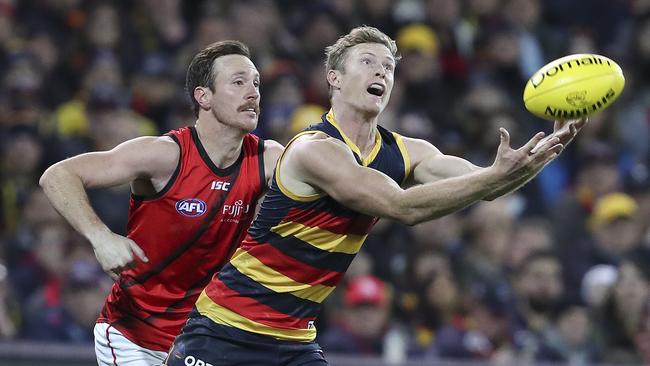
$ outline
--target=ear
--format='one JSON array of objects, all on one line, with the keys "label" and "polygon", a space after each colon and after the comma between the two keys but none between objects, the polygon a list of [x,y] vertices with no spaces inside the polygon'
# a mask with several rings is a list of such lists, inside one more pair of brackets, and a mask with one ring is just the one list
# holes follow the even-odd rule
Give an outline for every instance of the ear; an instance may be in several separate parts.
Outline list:
[{"label": "ear", "polygon": [[205,110],[209,110],[211,106],[210,101],[212,96],[212,92],[207,88],[203,87],[196,87],[194,90],[194,97],[197,102],[201,108]]},{"label": "ear", "polygon": [[340,89],[341,83],[341,72],[338,70],[332,70],[334,69],[327,71],[327,79],[328,83],[332,88],[336,89]]}]

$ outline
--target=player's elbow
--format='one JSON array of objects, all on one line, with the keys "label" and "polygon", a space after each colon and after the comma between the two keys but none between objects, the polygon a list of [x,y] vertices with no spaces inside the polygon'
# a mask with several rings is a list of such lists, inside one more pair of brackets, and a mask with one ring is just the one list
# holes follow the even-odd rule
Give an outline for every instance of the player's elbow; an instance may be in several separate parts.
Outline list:
[{"label": "player's elbow", "polygon": [[57,180],[58,182],[64,174],[66,174],[67,170],[62,161],[51,166],[43,173],[39,179],[39,184],[43,189],[47,189],[47,188],[57,184]]},{"label": "player's elbow", "polygon": [[402,202],[399,203],[392,206],[393,209],[391,213],[391,218],[401,223],[409,226],[413,226],[424,221],[425,221],[421,213],[418,209],[414,207],[410,207],[406,205]]},{"label": "player's elbow", "polygon": [[45,189],[49,184],[53,178],[51,177],[55,174],[54,171],[58,168],[54,165],[46,169],[44,173],[40,176],[39,180],[39,184],[41,188]]},{"label": "player's elbow", "polygon": [[422,221],[417,218],[417,216],[413,215],[403,215],[398,218],[399,222],[406,225],[410,226],[414,226],[418,224]]},{"label": "player's elbow", "polygon": [[396,219],[403,224],[410,226],[414,226],[421,223],[432,219],[420,213],[419,211],[411,209],[401,213]]}]

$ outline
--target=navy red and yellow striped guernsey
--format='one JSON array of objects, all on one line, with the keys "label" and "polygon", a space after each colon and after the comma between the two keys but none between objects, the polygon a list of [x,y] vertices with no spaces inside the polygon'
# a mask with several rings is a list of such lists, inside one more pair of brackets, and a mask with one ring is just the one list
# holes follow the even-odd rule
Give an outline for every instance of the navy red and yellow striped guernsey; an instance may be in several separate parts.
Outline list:
[{"label": "navy red and yellow striped guernsey", "polygon": [[[230,261],[211,281],[200,296],[196,304],[197,311],[217,323],[284,340],[310,342],[317,336],[314,322],[323,302],[340,281],[377,219],[346,208],[327,195],[297,196],[286,189],[276,174],[260,210],[245,239]],[[330,110],[319,123],[311,126],[300,134],[321,132],[345,142],[353,151],[359,163],[382,172],[401,185],[410,170],[410,163],[401,136],[378,126],[375,146],[367,158],[361,159],[359,150],[339,128]]]}]

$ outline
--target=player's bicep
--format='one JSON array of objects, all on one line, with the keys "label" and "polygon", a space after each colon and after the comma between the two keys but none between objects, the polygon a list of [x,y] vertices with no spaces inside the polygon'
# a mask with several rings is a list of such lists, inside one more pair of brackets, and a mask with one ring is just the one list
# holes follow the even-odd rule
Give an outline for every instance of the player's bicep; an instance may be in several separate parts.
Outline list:
[{"label": "player's bicep", "polygon": [[86,153],[70,158],[59,163],[63,169],[79,177],[86,188],[98,188],[115,186],[125,184],[139,178],[144,179],[149,179],[154,176],[166,175],[168,170],[172,173],[179,154],[175,143],[171,140],[165,141],[155,137],[142,137],[125,142],[108,151]]},{"label": "player's bicep", "polygon": [[300,175],[304,182],[324,192],[340,203],[350,208],[370,215],[381,216],[392,216],[393,203],[397,195],[402,191],[398,184],[384,174],[376,170],[359,165],[350,151],[344,145],[330,141],[319,140],[310,142],[302,145],[297,152]]},{"label": "player's bicep", "polygon": [[421,184],[464,175],[475,171],[481,168],[462,158],[450,155],[445,155],[429,142],[418,139],[404,138],[405,142],[413,163],[412,168],[412,173],[410,177],[409,183],[414,184]]},{"label": "player's bicep", "polygon": [[428,157],[415,167],[413,175],[414,183],[421,184],[464,175],[480,169],[481,168],[464,159],[455,156],[440,154]]}]

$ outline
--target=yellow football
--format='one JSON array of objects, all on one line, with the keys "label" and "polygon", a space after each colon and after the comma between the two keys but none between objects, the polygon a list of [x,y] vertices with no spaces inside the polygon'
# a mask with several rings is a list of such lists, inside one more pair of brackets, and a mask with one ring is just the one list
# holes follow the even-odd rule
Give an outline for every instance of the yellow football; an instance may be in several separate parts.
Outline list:
[{"label": "yellow football", "polygon": [[549,120],[562,119],[572,119],[595,114],[610,106],[620,96],[625,84],[625,80],[622,70],[618,64],[609,58],[595,54],[575,54],[560,58],[549,63],[536,72],[528,81],[524,89],[523,98],[526,109],[538,117]]}]

